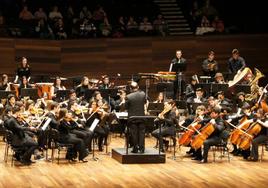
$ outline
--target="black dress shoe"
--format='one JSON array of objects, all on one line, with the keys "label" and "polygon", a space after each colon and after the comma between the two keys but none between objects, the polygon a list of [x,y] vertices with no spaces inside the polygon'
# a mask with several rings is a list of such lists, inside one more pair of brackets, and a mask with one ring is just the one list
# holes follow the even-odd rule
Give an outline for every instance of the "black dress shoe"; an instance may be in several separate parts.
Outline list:
[{"label": "black dress shoe", "polygon": [[133,153],[138,153],[138,149],[134,149],[130,152]]},{"label": "black dress shoe", "polygon": [[186,154],[190,154],[189,155],[193,153],[190,149],[189,151],[186,152]]},{"label": "black dress shoe", "polygon": [[237,150],[233,150],[233,151],[229,153],[233,154],[237,153]]},{"label": "black dress shoe", "polygon": [[199,162],[202,163],[206,163],[209,162],[205,159],[203,159]]},{"label": "black dress shoe", "polygon": [[69,162],[77,162],[77,160],[73,158],[74,159],[69,159]]},{"label": "black dress shoe", "polygon": [[144,153],[146,151],[144,149],[140,149],[140,153]]},{"label": "black dress shoe", "polygon": [[27,166],[32,164],[32,161],[30,160],[22,160],[20,161],[23,165],[27,165]]},{"label": "black dress shoe", "polygon": [[83,160],[78,160],[83,163],[89,162],[85,159],[81,159]]},{"label": "black dress shoe", "polygon": [[202,159],[198,157],[194,157],[190,159],[192,160],[196,160],[201,161]]},{"label": "black dress shoe", "polygon": [[248,156],[247,161],[256,162],[259,160],[257,159],[255,159],[251,157],[249,157]]}]

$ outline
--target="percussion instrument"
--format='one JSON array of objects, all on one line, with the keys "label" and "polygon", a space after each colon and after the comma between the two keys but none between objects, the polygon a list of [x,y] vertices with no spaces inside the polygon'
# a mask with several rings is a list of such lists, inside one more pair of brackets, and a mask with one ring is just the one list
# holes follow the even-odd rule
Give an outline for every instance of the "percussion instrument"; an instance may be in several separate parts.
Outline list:
[{"label": "percussion instrument", "polygon": [[137,74],[141,77],[139,78],[146,79],[158,79],[158,74],[152,73],[139,73]]},{"label": "percussion instrument", "polygon": [[163,80],[164,81],[175,81],[176,79],[176,72],[165,72],[162,71],[158,72],[158,74],[159,78]]},{"label": "percussion instrument", "polygon": [[53,83],[38,83],[34,84],[37,86],[38,91],[38,95],[41,99],[43,97],[44,93],[46,93],[48,97],[48,99],[51,99],[52,97],[50,92],[51,88],[53,85]]}]

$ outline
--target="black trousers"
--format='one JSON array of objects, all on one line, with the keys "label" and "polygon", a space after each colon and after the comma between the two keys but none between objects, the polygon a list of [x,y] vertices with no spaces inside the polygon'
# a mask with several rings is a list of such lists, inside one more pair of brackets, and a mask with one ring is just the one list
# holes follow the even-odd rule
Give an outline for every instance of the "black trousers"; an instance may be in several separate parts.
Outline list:
[{"label": "black trousers", "polygon": [[77,137],[83,139],[84,142],[86,147],[88,148],[89,147],[93,136],[93,132],[92,132],[89,130],[75,129],[70,132],[74,134],[77,136]]},{"label": "black trousers", "polygon": [[159,145],[160,149],[163,149],[163,137],[170,136],[174,136],[175,134],[175,127],[171,126],[170,127],[166,126],[162,126],[164,127],[161,127],[161,133],[160,135],[160,130],[159,128],[152,132],[152,136],[153,136],[159,141]]},{"label": "black trousers", "polygon": [[34,141],[31,137],[26,134],[25,136],[26,136],[24,141],[23,142],[22,146],[25,148],[25,152],[23,153],[21,157],[23,159],[21,160],[28,161],[31,159],[31,155],[33,154],[36,149],[38,149],[38,143]]},{"label": "black trousers", "polygon": [[79,153],[79,160],[83,160],[87,155],[84,141],[83,140],[83,139],[77,137],[75,134],[70,133],[67,135],[61,135],[60,137],[60,141],[61,143],[72,144],[74,145],[74,151]]},{"label": "black trousers", "polygon": [[103,142],[104,140],[106,145],[107,144],[107,140],[109,133],[109,126],[105,124],[106,125],[103,125],[99,126],[101,125],[96,126],[95,130],[94,128],[94,133],[96,133],[98,138],[98,144],[99,150],[102,150]]},{"label": "black trousers", "polygon": [[128,123],[130,134],[132,140],[133,148],[134,149],[144,150],[145,148],[145,126],[144,121],[140,120],[142,121],[137,120],[139,121],[132,121]]},{"label": "black trousers", "polygon": [[203,146],[203,156],[201,153],[201,148],[196,151],[196,157],[201,158],[199,159],[203,158],[206,161],[208,157],[208,154],[210,147],[221,143],[222,139],[218,137],[211,137],[213,138],[208,138],[208,139],[204,141]]},{"label": "black trousers", "polygon": [[254,160],[258,160],[258,145],[265,142],[266,141],[268,141],[268,136],[266,135],[261,135],[257,136],[257,137],[253,139],[252,144],[251,156],[252,156]]}]

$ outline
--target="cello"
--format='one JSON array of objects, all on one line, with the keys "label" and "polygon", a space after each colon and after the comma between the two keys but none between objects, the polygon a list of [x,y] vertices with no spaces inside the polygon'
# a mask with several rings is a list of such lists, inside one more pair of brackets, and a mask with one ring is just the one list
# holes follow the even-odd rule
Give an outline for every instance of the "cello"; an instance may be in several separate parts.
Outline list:
[{"label": "cello", "polygon": [[193,134],[194,136],[195,131],[197,131],[201,128],[201,124],[197,123],[200,121],[198,117],[195,121],[194,119],[194,122],[190,124],[187,128],[185,127],[187,130],[188,131],[184,131],[186,132],[178,139],[179,145],[188,146],[191,142]]},{"label": "cello", "polygon": [[[250,146],[254,137],[258,135],[262,129],[262,128],[261,124],[257,121],[253,123],[252,123],[248,129],[247,129],[245,133],[242,134],[240,138],[238,143],[238,147],[242,149],[242,150],[246,150],[249,149]],[[260,108],[256,113],[256,117],[257,119],[261,119],[263,116],[263,114],[264,110]]]},{"label": "cello", "polygon": [[194,138],[191,143],[191,147],[196,150],[200,148],[201,148],[201,147],[206,139],[213,133],[215,129],[213,124],[210,122],[204,126],[199,132],[198,130],[198,135],[194,137]]},{"label": "cello", "polygon": [[246,123],[248,120],[247,116],[245,116],[240,120],[239,125],[236,129],[231,132],[230,137],[230,139],[229,137],[231,143],[237,145],[237,144],[239,141],[239,139],[245,130],[246,131],[250,126],[250,124],[251,122]]},{"label": "cello", "polygon": [[254,137],[255,136],[257,136],[260,132],[262,128],[262,126],[257,122],[254,123],[250,126],[246,132],[247,134],[244,133],[241,137],[239,142],[238,145],[240,149],[245,150],[249,149],[251,144]]}]

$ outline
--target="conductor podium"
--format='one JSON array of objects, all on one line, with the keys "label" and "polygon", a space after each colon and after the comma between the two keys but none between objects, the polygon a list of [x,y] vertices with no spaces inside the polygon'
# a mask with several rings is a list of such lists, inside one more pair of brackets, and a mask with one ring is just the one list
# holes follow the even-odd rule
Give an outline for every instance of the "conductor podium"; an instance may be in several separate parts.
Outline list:
[{"label": "conductor podium", "polygon": [[151,118],[155,119],[157,117],[155,116],[133,116],[128,119],[128,122],[125,148],[113,148],[112,151],[112,158],[123,164],[135,164],[154,163],[165,163],[166,159],[166,155],[158,150],[154,148],[149,147],[145,147],[145,149],[143,153],[137,152],[139,153],[132,153],[132,148],[128,148],[129,142],[128,140],[129,136],[129,128],[128,130],[129,124],[133,121],[145,121]]}]

